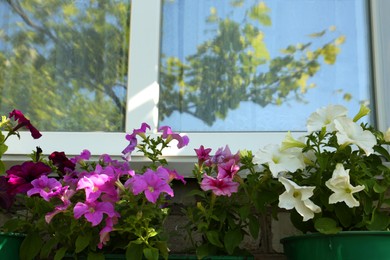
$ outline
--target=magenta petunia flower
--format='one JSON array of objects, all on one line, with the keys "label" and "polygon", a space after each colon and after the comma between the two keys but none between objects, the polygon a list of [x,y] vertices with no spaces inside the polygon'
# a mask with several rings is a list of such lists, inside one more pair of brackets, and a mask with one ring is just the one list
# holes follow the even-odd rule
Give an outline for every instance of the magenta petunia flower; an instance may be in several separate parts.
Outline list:
[{"label": "magenta petunia flower", "polygon": [[188,136],[181,136],[180,134],[173,132],[171,128],[168,126],[163,126],[159,128],[158,131],[162,131],[162,138],[167,140],[168,142],[168,143],[173,139],[177,140],[178,142],[177,148],[181,148],[185,146],[188,145],[189,141],[189,140]]},{"label": "magenta petunia flower", "polygon": [[105,227],[99,232],[100,240],[98,244],[98,248],[101,249],[102,249],[105,244],[109,241],[110,237],[110,233],[113,229],[113,227],[118,221],[119,214],[117,212],[117,216],[113,217],[107,217],[105,221],[106,223]]},{"label": "magenta petunia flower", "polygon": [[17,110],[13,110],[9,115],[10,118],[14,117],[14,119],[18,121],[18,125],[12,130],[15,131],[16,131],[22,127],[26,127],[30,132],[33,138],[36,139],[40,138],[43,135],[31,124],[30,120],[27,119],[21,111]]},{"label": "magenta petunia flower", "polygon": [[8,191],[9,189],[8,179],[4,176],[0,176],[0,207],[4,209],[8,209],[12,206],[15,199],[15,195],[11,195]]},{"label": "magenta petunia flower", "polygon": [[51,198],[56,196],[60,193],[62,188],[62,184],[54,178],[49,178],[45,175],[42,175],[41,177],[32,181],[31,183],[33,186],[33,188],[27,191],[27,195],[30,197],[35,194],[39,194],[44,200],[49,201],[50,199]]},{"label": "magenta petunia flower", "polygon": [[7,172],[6,170],[9,187],[9,191],[8,189],[9,194],[14,195],[20,193],[25,193],[34,186],[30,183],[34,180],[42,176],[43,175],[47,175],[51,172],[51,168],[42,162],[33,162],[29,161],[23,163],[19,165],[12,166]]},{"label": "magenta petunia flower", "polygon": [[113,203],[105,202],[93,201],[95,202],[85,202],[87,203],[78,202],[74,207],[74,216],[77,220],[78,219],[82,216],[84,216],[92,225],[93,226],[100,224],[103,219],[103,214],[105,214],[109,216],[109,217],[113,217],[117,215],[116,214]]},{"label": "magenta petunia flower", "polygon": [[[116,198],[117,196],[117,192],[111,178],[106,174],[101,174],[95,173],[88,176],[85,176],[80,179],[77,185],[77,190],[85,189],[86,201],[92,202],[98,199],[103,192],[111,197]],[[98,172],[100,167],[100,165],[95,166]]]},{"label": "magenta petunia flower", "polygon": [[205,191],[211,190],[215,195],[220,196],[226,196],[230,197],[232,193],[234,193],[238,191],[238,189],[239,183],[235,182],[230,178],[226,177],[227,178],[222,178],[220,179],[211,177],[206,174],[205,173],[203,179],[201,183],[201,188]]},{"label": "magenta petunia flower", "polygon": [[63,204],[57,205],[54,210],[55,211],[50,212],[45,215],[45,219],[47,223],[50,223],[53,217],[59,213],[66,211],[71,204],[70,198],[74,195],[76,191],[72,189],[69,189],[69,186],[65,186],[61,188],[61,192],[58,195]]},{"label": "magenta petunia flower", "polygon": [[157,200],[161,193],[166,193],[173,197],[174,195],[172,188],[169,185],[166,180],[161,178],[157,173],[150,169],[149,169],[142,175],[135,175],[131,178],[125,183],[125,187],[130,187],[135,195],[137,195],[144,192],[146,199],[155,204]]},{"label": "magenta petunia flower", "polygon": [[131,154],[134,150],[137,145],[137,135],[144,137],[146,132],[146,129],[150,129],[150,127],[148,124],[144,123],[143,122],[140,129],[134,129],[132,134],[128,134],[126,135],[126,139],[130,142],[128,146],[122,151],[123,157],[125,160],[130,161],[131,157]]},{"label": "magenta petunia flower", "polygon": [[201,145],[200,148],[196,149],[194,149],[196,153],[198,160],[198,164],[201,165],[206,161],[210,159],[210,153],[212,149],[210,148],[205,149],[203,145]]},{"label": "magenta petunia flower", "polygon": [[75,164],[80,163],[84,161],[88,161],[89,160],[91,156],[91,152],[89,150],[85,149],[80,153],[81,154],[72,158],[70,158],[70,161]]},{"label": "magenta petunia flower", "polygon": [[229,161],[222,163],[221,162],[218,166],[218,173],[217,178],[220,179],[227,177],[232,179],[237,172],[238,172],[240,168],[236,163],[235,159],[230,159]]}]

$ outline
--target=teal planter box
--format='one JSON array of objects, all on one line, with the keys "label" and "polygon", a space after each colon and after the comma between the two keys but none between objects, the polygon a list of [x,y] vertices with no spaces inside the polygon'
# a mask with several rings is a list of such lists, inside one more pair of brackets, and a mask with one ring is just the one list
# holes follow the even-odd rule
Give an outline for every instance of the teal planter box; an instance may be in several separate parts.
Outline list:
[{"label": "teal planter box", "polygon": [[19,260],[19,253],[20,247],[23,241],[25,236],[21,234],[10,233],[6,233],[0,232],[0,259],[9,260]]},{"label": "teal planter box", "polygon": [[332,235],[316,234],[310,234],[288,237],[281,240],[284,249],[284,253],[288,260],[331,260],[335,259],[340,260],[347,260],[351,259],[356,260],[366,260],[370,259],[381,260],[385,260],[390,259],[390,231],[347,231]]}]

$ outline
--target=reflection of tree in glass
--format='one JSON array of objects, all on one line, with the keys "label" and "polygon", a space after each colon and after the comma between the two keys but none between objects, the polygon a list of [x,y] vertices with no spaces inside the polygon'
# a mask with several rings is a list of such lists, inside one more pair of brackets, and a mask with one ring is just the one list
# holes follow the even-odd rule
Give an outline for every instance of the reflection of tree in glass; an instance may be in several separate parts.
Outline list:
[{"label": "reflection of tree in glass", "polygon": [[[269,14],[270,9],[262,2],[248,9],[248,17],[250,21],[239,23],[228,18],[221,19],[217,17],[217,10],[212,9],[211,14],[207,19],[207,23],[218,23],[218,32],[215,37],[198,46],[196,54],[186,57],[186,62],[174,57],[164,57],[160,74],[161,85],[159,111],[161,121],[176,111],[190,114],[202,120],[208,125],[212,125],[217,118],[224,119],[230,109],[237,109],[241,101],[251,101],[263,107],[273,104],[278,105],[290,100],[304,101],[304,95],[313,84],[308,83],[308,79],[317,73],[321,66],[321,57],[325,64],[334,64],[336,57],[340,50],[338,46],[344,42],[344,36],[338,37],[315,49],[311,48],[312,43],[290,45],[282,51],[282,56],[271,58],[268,50],[264,41],[264,34],[254,23],[260,26],[271,26],[271,20]],[[327,31],[310,35],[314,38],[322,37]],[[244,1],[232,1],[237,7]],[[335,29],[330,27],[330,31]]]},{"label": "reflection of tree in glass", "polygon": [[0,90],[2,94],[1,109],[8,112],[15,107],[23,110],[37,125],[40,130],[109,131],[118,131],[124,129],[125,99],[126,95],[129,18],[130,6],[124,1],[110,1],[100,0],[96,1],[20,0],[0,1],[3,17],[9,20],[8,27],[0,28]]}]

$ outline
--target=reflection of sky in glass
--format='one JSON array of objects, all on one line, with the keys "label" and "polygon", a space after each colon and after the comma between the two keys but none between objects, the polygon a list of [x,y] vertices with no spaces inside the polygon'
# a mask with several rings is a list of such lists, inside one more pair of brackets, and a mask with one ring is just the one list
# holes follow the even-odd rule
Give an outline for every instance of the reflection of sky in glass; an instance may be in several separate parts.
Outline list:
[{"label": "reflection of sky in glass", "polygon": [[[219,120],[210,127],[206,126],[202,121],[189,115],[176,113],[159,123],[172,126],[176,131],[283,131],[290,130],[294,131],[305,130],[305,123],[308,116],[318,108],[330,104],[341,104],[348,107],[352,116],[359,108],[359,102],[370,100],[370,83],[367,24],[365,0],[273,0],[264,1],[271,10],[270,14],[273,25],[269,27],[259,26],[265,36],[265,41],[272,58],[280,55],[280,50],[292,44],[313,42],[313,49],[321,46],[340,35],[346,35],[346,41],[342,46],[335,65],[321,64],[321,69],[308,83],[315,83],[317,87],[309,90],[304,97],[308,103],[290,101],[279,106],[270,105],[263,108],[250,102],[242,102],[237,110],[231,110],[225,120]],[[162,53],[167,56],[175,56],[184,61],[187,56],[196,53],[196,47],[215,34],[218,24],[211,26],[205,22],[210,13],[210,8],[215,7],[219,17],[228,17],[237,21],[250,21],[245,16],[245,12],[253,5],[261,1],[245,1],[243,7],[231,7],[230,1],[202,0],[182,0],[178,1],[166,1],[163,8]],[[329,26],[336,26],[336,31],[321,38],[311,38],[307,35],[331,28]],[[346,101],[342,98],[345,93],[349,93],[353,96],[351,101]]]}]

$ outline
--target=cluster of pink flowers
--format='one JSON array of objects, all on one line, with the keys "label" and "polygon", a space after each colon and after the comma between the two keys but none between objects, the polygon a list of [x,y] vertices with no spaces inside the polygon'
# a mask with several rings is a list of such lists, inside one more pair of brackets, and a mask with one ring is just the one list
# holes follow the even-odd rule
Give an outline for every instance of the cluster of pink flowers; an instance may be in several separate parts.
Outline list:
[{"label": "cluster of pink flowers", "polygon": [[[142,173],[136,173],[131,168],[129,162],[131,154],[136,148],[138,143],[137,137],[146,138],[145,133],[150,127],[144,123],[140,129],[136,129],[125,137],[130,143],[123,151],[124,161],[113,160],[109,155],[105,154],[100,157],[98,162],[89,162],[92,153],[85,149],[79,156],[68,159],[64,152],[53,152],[49,157],[49,163],[29,161],[12,167],[6,171],[6,176],[1,177],[0,188],[6,189],[7,199],[12,199],[17,194],[25,194],[30,197],[39,196],[44,200],[54,205],[54,211],[47,213],[45,217],[46,222],[50,223],[55,216],[65,212],[72,211],[75,219],[85,218],[93,227],[99,225],[104,227],[100,230],[100,241],[97,247],[102,248],[110,238],[110,234],[121,217],[121,212],[117,211],[116,203],[124,199],[130,192],[134,196],[140,195],[145,197],[150,203],[157,203],[160,196],[175,196],[170,184],[174,178],[185,182],[183,177],[173,170],[160,166],[155,169],[151,168]],[[162,127],[162,138],[167,143],[174,139],[178,141],[178,149],[188,144],[188,137],[174,133],[169,127]],[[49,165],[55,166],[55,175],[53,170]],[[36,129],[29,125],[29,130]],[[4,206],[9,208],[11,203]]]},{"label": "cluster of pink flowers", "polygon": [[[231,194],[238,191],[239,183],[235,181],[236,175],[240,168],[239,164],[240,162],[240,157],[238,151],[236,154],[232,154],[228,146],[224,148],[219,148],[214,156],[210,156],[211,149],[209,148],[205,149],[203,145],[199,149],[195,149],[198,159],[198,163],[200,171],[204,171],[203,178],[201,182],[201,188],[205,191],[211,190],[216,196],[231,196]],[[211,171],[206,171],[206,167],[210,170],[214,169],[216,172],[216,176],[214,177],[210,175]]]}]

